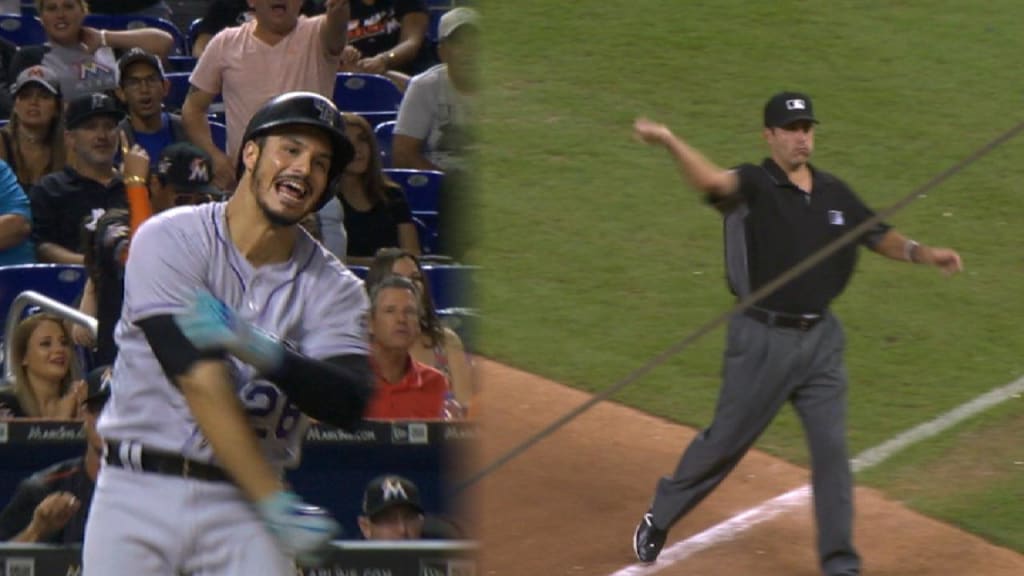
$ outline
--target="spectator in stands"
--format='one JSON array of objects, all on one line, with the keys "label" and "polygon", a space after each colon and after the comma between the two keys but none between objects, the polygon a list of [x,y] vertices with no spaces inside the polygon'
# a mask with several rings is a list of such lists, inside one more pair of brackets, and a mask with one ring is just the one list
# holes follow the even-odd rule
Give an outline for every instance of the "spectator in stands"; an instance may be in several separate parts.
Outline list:
[{"label": "spectator in stands", "polygon": [[35,263],[35,249],[30,239],[31,227],[31,212],[28,198],[17,181],[14,173],[6,162],[0,160],[0,266]]},{"label": "spectator in stands", "polygon": [[[267,99],[288,91],[312,91],[331,98],[342,51],[346,43],[346,28],[349,17],[349,2],[342,0],[326,0],[327,11],[324,15],[311,18],[299,15],[302,0],[251,0],[254,10],[254,20],[219,32],[208,44],[190,77],[192,86],[183,106],[182,115],[190,140],[208,152],[214,160],[215,184],[226,190],[233,189],[241,164],[237,163],[240,141],[249,118]],[[207,113],[218,92],[223,96],[226,111],[227,153],[220,150],[212,140]]]},{"label": "spectator in stands", "polygon": [[389,76],[404,88],[410,76],[423,71],[435,63],[434,53],[426,38],[430,20],[424,0],[351,0],[351,17],[348,30],[350,48],[343,61],[342,71],[371,73]]},{"label": "spectator in stands", "polygon": [[347,134],[355,149],[354,157],[335,186],[335,195],[339,200],[343,211],[344,225],[347,236],[347,250],[345,261],[351,265],[370,265],[377,250],[384,247],[399,247],[408,252],[418,255],[420,251],[418,235],[407,199],[401,187],[389,179],[383,171],[377,142],[372,129],[365,119],[355,114],[343,113]]},{"label": "spectator in stands", "polygon": [[[78,310],[96,318],[98,323],[93,361],[100,364],[113,364],[117,351],[114,335],[114,329],[121,316],[124,293],[124,266],[129,248],[132,217],[130,211],[116,208],[108,211],[98,219],[94,230],[87,232],[84,242],[85,262],[89,278]],[[176,206],[200,204],[220,197],[221,192],[211,185],[212,161],[204,151],[186,141],[169,145],[163,149],[151,173],[149,156],[145,150],[136,144],[125,156],[124,181],[130,183],[147,182],[149,206],[131,206],[137,215],[136,220],[141,221],[149,210],[155,214]],[[75,344],[91,347],[93,343],[91,336],[82,326],[76,325],[71,329]]]},{"label": "spectator in stands", "polygon": [[13,107],[13,100],[9,86],[11,82],[13,67],[13,62],[18,50],[18,46],[4,38],[0,38],[0,118],[8,118],[11,114]]},{"label": "spectator in stands", "polygon": [[365,488],[362,507],[363,513],[357,520],[363,537],[368,540],[409,540],[421,538],[424,522],[424,512],[417,486],[411,481],[398,475],[386,475],[372,479]]},{"label": "spectator in stands", "polygon": [[396,275],[410,280],[417,288],[420,294],[420,336],[409,351],[413,359],[438,370],[445,375],[457,401],[464,407],[470,408],[474,393],[472,370],[462,342],[457,333],[444,326],[437,314],[421,263],[415,255],[397,248],[384,248],[377,252],[369,268],[366,280],[366,290],[371,291],[388,275]]},{"label": "spectator in stands", "polygon": [[413,78],[402,100],[394,132],[393,145],[393,165],[397,168],[450,171],[464,170],[472,140],[470,126],[471,108],[478,89],[476,58],[479,29],[478,15],[472,8],[458,7],[446,12],[440,20],[438,36],[439,40],[438,50],[442,63]]},{"label": "spectator in stands", "polygon": [[15,378],[10,390],[0,393],[0,414],[7,418],[29,417],[59,419],[71,419],[79,416],[79,407],[86,394],[85,383],[71,381],[71,364],[73,352],[69,333],[59,317],[44,313],[39,313],[30,316],[21,321],[16,328],[13,337],[11,362]]},{"label": "spectator in stands", "polygon": [[90,9],[93,13],[132,16],[146,16],[170,20],[173,14],[172,10],[165,0],[89,0],[88,4]]},{"label": "spectator in stands", "polygon": [[131,49],[118,62],[119,77],[117,95],[127,110],[127,117],[121,121],[120,126],[125,139],[125,145],[129,148],[137,143],[145,149],[152,161],[156,162],[165,147],[176,142],[186,142],[188,138],[180,116],[163,111],[163,103],[170,89],[160,58],[141,49]]},{"label": "spectator in stands", "polygon": [[426,515],[417,485],[409,479],[392,474],[375,477],[367,485],[364,492],[362,508],[363,513],[357,520],[363,537],[367,540],[453,539],[462,537],[461,529],[450,521],[435,515]]},{"label": "spectator in stands", "polygon": [[396,276],[388,276],[379,282],[370,293],[371,305],[369,323],[371,342],[371,364],[376,377],[375,391],[364,416],[370,419],[439,419],[449,384],[442,373],[413,359],[409,352],[420,337],[420,299],[418,289],[410,280]]},{"label": "spectator in stands", "polygon": [[328,201],[320,211],[311,215],[315,219],[319,233],[319,239],[326,248],[341,261],[345,262],[347,254],[347,233],[344,222],[344,211],[340,199],[335,195]]},{"label": "spectator in stands", "polygon": [[102,91],[112,92],[117,87],[115,50],[127,50],[137,46],[164,59],[174,49],[174,38],[167,32],[153,28],[141,28],[129,30],[100,30],[82,25],[88,8],[84,0],[36,0],[37,11],[48,40],[44,46],[22,47],[16,58],[16,69],[20,70],[31,65],[42,64],[54,71],[60,80],[62,93],[67,100],[77,96]]},{"label": "spectator in stands", "polygon": [[[191,48],[191,54],[196,58],[200,57],[211,39],[222,30],[229,27],[240,26],[253,18],[253,12],[248,0],[211,0],[207,5],[207,9],[198,26],[193,44]],[[312,0],[304,0],[301,13],[307,16],[314,16],[323,12],[319,2]]]},{"label": "spectator in stands", "polygon": [[472,110],[478,89],[477,60],[479,28],[479,17],[472,8],[459,7],[448,11],[440,19],[438,31],[439,44],[438,50],[442,63],[413,78],[403,98],[394,130],[392,145],[392,166],[399,168],[444,171],[445,175],[440,201],[438,228],[439,252],[461,262],[475,242],[474,216],[474,194]]},{"label": "spectator in stands", "polygon": [[63,169],[65,162],[63,107],[59,81],[54,73],[44,66],[38,65],[24,69],[19,75],[13,87],[14,99],[14,109],[8,124],[0,129],[0,158],[6,161],[14,171],[21,186],[27,191],[45,175]]},{"label": "spectator in stands", "polygon": [[37,257],[40,262],[84,264],[84,257],[80,250],[82,225],[92,227],[105,210],[118,207],[127,208],[124,184],[114,166],[119,131],[118,124],[124,115],[113,98],[101,93],[75,97],[69,102],[66,113],[66,139],[75,158],[74,165],[44,176],[29,194],[33,219],[33,239],[36,243]]},{"label": "spectator in stands", "polygon": [[88,391],[81,404],[86,445],[84,455],[52,465],[22,481],[14,495],[0,514],[0,540],[24,543],[79,544],[83,542],[85,524],[102,455],[103,444],[95,428],[96,421],[109,396],[108,371],[107,366],[92,370],[87,379]]}]

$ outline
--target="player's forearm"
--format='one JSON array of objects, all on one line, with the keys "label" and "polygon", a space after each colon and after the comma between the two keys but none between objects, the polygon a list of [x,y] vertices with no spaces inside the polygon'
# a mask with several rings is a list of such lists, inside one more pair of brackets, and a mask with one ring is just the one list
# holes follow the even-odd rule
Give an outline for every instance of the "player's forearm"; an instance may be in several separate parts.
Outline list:
[{"label": "player's forearm", "polygon": [[727,172],[713,163],[701,153],[682,140],[670,135],[663,140],[663,144],[673,158],[682,177],[692,186],[703,193],[714,196],[724,196],[731,192],[730,187],[726,179]]},{"label": "player's forearm", "polygon": [[251,501],[258,502],[283,489],[283,483],[265,459],[229,379],[225,363],[218,360],[206,360],[195,363],[187,374],[180,376],[177,380],[195,419],[221,465]]},{"label": "player's forearm", "polygon": [[42,242],[37,247],[37,254],[38,260],[42,263],[73,264],[84,265],[84,255],[69,250],[57,244],[50,242]]},{"label": "player's forearm", "polygon": [[891,228],[873,248],[875,252],[890,259],[917,263],[921,263],[925,261],[924,257],[928,247],[912,241]]}]

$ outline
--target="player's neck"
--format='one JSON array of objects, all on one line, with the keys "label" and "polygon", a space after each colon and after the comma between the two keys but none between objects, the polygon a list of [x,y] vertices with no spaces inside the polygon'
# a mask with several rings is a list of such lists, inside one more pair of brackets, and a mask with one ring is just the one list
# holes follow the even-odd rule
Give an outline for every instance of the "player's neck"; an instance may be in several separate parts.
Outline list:
[{"label": "player's neck", "polygon": [[238,252],[254,267],[286,261],[291,256],[297,236],[296,226],[277,226],[268,221],[262,214],[254,201],[237,194],[227,204],[225,215],[229,235]]}]

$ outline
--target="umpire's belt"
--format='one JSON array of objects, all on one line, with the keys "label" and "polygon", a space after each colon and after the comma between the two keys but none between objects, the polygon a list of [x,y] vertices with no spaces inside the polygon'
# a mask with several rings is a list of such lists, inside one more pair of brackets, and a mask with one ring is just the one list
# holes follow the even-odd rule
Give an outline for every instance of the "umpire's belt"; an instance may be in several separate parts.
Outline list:
[{"label": "umpire's belt", "polygon": [[105,459],[105,464],[129,470],[135,470],[172,476],[215,482],[230,482],[231,480],[224,470],[216,466],[185,458],[179,454],[160,451],[142,446],[135,443],[124,443],[113,441],[106,442]]},{"label": "umpire's belt", "polygon": [[751,307],[743,311],[745,315],[764,324],[771,326],[794,329],[802,331],[808,331],[824,319],[824,314],[790,314],[782,313]]}]

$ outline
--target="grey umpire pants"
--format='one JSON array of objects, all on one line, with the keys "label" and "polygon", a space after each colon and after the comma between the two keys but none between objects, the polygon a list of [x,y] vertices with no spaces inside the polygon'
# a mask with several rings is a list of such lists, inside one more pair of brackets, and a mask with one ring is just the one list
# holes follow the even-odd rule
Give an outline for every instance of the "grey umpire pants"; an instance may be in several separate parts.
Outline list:
[{"label": "grey umpire pants", "polygon": [[813,494],[818,535],[818,552],[824,573],[831,576],[859,574],[860,561],[852,543],[852,482],[845,437],[847,379],[843,359],[845,339],[840,322],[830,313],[809,331],[768,326],[742,314],[735,315],[729,322],[722,384],[713,422],[694,439],[683,455],[673,475],[660,479],[652,506],[655,525],[667,530],[709,494],[729,474],[787,401],[792,401],[801,419],[811,453]]}]

